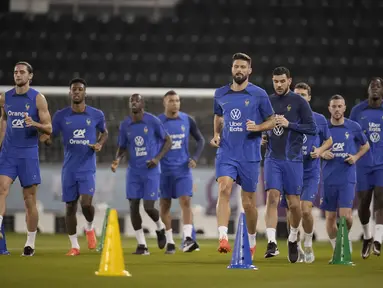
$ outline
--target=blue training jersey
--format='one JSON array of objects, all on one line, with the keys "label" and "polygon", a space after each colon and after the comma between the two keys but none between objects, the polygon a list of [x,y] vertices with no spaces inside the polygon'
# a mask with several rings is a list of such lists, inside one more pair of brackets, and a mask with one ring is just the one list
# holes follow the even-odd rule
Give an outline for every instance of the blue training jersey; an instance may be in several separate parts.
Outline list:
[{"label": "blue training jersey", "polygon": [[303,134],[303,147],[302,145],[303,160],[304,174],[309,175],[312,173],[319,173],[320,169],[320,158],[313,159],[310,155],[314,148],[314,147],[318,148],[322,145],[324,141],[328,140],[331,136],[331,135],[326,118],[321,114],[313,112],[314,120],[317,126],[317,135],[309,135]]},{"label": "blue training jersey", "polygon": [[291,91],[281,96],[274,94],[269,97],[273,108],[276,114],[284,116],[289,122],[288,128],[276,127],[273,130],[267,131],[268,139],[267,148],[265,157],[280,160],[303,162],[303,155],[302,150],[304,134],[309,135],[316,135],[317,131],[317,127],[314,120],[312,111],[307,101],[301,96]]},{"label": "blue training jersey", "polygon": [[17,158],[26,158],[37,159],[39,158],[38,147],[39,135],[38,130],[34,127],[25,127],[24,119],[26,115],[32,118],[36,123],[40,121],[36,104],[36,99],[39,93],[36,89],[31,88],[24,94],[16,94],[16,89],[14,88],[5,93],[4,111],[7,115],[7,125],[4,139],[2,145],[2,153],[8,157]]},{"label": "blue training jersey", "polygon": [[370,146],[370,150],[359,159],[357,163],[358,167],[374,167],[383,165],[383,105],[378,108],[369,107],[367,99],[352,108],[350,116],[350,119],[358,123],[361,127],[369,142]]},{"label": "blue training jersey", "polygon": [[344,124],[335,126],[331,124],[330,120],[328,120],[331,135],[333,139],[333,143],[331,151],[334,155],[334,158],[330,160],[323,160],[322,173],[323,177],[323,181],[327,183],[327,185],[342,185],[346,183],[356,183],[356,165],[351,165],[345,161],[349,154],[354,155],[359,151],[359,146],[364,144],[368,141],[359,124],[346,118]]},{"label": "blue training jersey", "polygon": [[56,112],[53,117],[52,124],[53,131],[52,132],[53,136],[59,136],[61,134],[64,147],[64,156],[63,171],[76,173],[79,172],[91,172],[95,173],[96,169],[96,152],[87,144],[95,144],[98,138],[97,131],[104,133],[106,128],[104,113],[100,110],[87,105],[84,112],[80,113],[73,111],[72,107],[67,107]]},{"label": "blue training jersey", "polygon": [[[205,140],[197,126],[195,120],[187,114],[180,111],[177,118],[169,118],[164,114],[159,115],[158,117],[164,125],[165,130],[170,136],[172,140],[172,145],[171,149],[161,160],[161,173],[165,175],[168,174],[185,174],[191,170],[188,166],[190,157],[196,161],[197,161],[202,152]],[[189,135],[193,136],[197,142],[197,148],[194,155],[190,156],[188,147],[189,141]]]},{"label": "blue training jersey", "polygon": [[120,148],[127,149],[129,154],[128,169],[141,174],[145,174],[160,173],[160,165],[150,169],[147,168],[147,162],[156,157],[163,145],[167,134],[159,118],[150,113],[144,112],[143,119],[138,122],[133,122],[130,116],[126,117],[124,121],[120,123],[118,142]]},{"label": "blue training jersey", "polygon": [[267,93],[261,88],[251,83],[249,83],[245,89],[237,92],[231,89],[229,84],[220,88],[215,91],[214,100],[214,115],[223,116],[224,121],[221,139],[220,146],[217,150],[217,156],[221,156],[221,161],[229,160],[240,161],[261,161],[261,156],[260,144],[261,142],[261,132],[247,132],[246,125],[247,120],[252,120],[257,124],[261,124],[274,113]]}]

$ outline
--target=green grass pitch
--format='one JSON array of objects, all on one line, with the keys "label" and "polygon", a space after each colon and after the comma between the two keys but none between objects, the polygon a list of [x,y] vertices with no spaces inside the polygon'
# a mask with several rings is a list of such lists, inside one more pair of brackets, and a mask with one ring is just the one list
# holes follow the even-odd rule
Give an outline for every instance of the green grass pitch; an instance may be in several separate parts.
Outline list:
[{"label": "green grass pitch", "polygon": [[[316,262],[312,264],[297,263],[291,265],[286,258],[287,252],[286,240],[279,239],[278,243],[281,254],[275,258],[269,259],[262,258],[266,248],[266,243],[263,239],[257,242],[257,251],[254,263],[259,269],[258,271],[244,270],[231,270],[227,269],[231,259],[231,254],[219,254],[216,250],[218,241],[208,240],[199,240],[201,251],[190,253],[183,253],[179,251],[174,255],[164,255],[164,250],[159,250],[154,239],[148,242],[151,256],[130,255],[137,245],[134,238],[122,238],[126,269],[131,273],[133,277],[103,277],[95,276],[101,257],[100,253],[87,250],[85,237],[80,237],[80,244],[82,248],[82,255],[75,257],[64,256],[69,248],[69,238],[65,235],[38,235],[36,241],[36,253],[34,257],[20,257],[26,237],[26,235],[7,233],[7,243],[11,256],[0,256],[0,287],[9,288],[17,287],[56,288],[88,287],[92,288],[143,287],[165,287],[169,288],[173,286],[187,288],[262,287],[272,288],[299,287],[309,288],[318,287],[324,288],[331,287],[381,287],[383,280],[383,258],[372,255],[366,261],[360,258],[361,241],[353,244],[353,255],[354,267],[329,265],[328,262],[331,257],[330,243],[314,243]],[[235,241],[231,241],[232,247]]]}]

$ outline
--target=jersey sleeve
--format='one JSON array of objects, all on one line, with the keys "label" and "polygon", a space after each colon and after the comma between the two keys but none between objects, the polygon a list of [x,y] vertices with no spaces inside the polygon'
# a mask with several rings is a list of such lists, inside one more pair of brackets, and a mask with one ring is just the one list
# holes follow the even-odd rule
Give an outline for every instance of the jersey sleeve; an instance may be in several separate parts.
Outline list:
[{"label": "jersey sleeve", "polygon": [[327,140],[331,137],[331,133],[326,120],[322,115],[321,119],[321,123],[319,125],[318,123],[319,135],[320,139],[321,143],[322,143]]},{"label": "jersey sleeve", "polygon": [[52,122],[52,134],[54,137],[58,136],[61,132],[60,113],[58,112],[56,112],[53,117]]},{"label": "jersey sleeve", "polygon": [[301,123],[295,123],[289,122],[288,127],[289,128],[303,134],[314,135],[316,135],[318,132],[317,126],[314,120],[312,111],[307,101],[302,98],[298,101],[301,102],[298,104],[300,108],[299,110],[301,121]]},{"label": "jersey sleeve", "polygon": [[104,114],[101,110],[100,113],[100,115],[98,115],[98,119],[96,127],[101,133],[104,133],[106,130],[106,123]]},{"label": "jersey sleeve", "polygon": [[355,140],[358,144],[362,145],[366,144],[368,140],[361,127],[358,123],[354,122],[355,128],[354,127]]},{"label": "jersey sleeve", "polygon": [[271,101],[270,101],[269,97],[265,91],[260,92],[262,93],[259,102],[259,111],[261,115],[261,116],[264,121],[274,114],[274,110],[272,107]]},{"label": "jersey sleeve", "polygon": [[196,141],[197,143],[197,147],[195,152],[192,158],[197,161],[201,154],[203,150],[205,144],[205,140],[195,121],[192,117],[188,116],[190,128],[190,133]]},{"label": "jersey sleeve", "polygon": [[354,106],[351,111],[350,114],[350,115],[349,119],[353,121],[357,122],[358,109],[358,106]]},{"label": "jersey sleeve", "polygon": [[128,142],[127,135],[125,127],[124,122],[121,122],[119,129],[118,142],[118,146],[124,149],[127,149],[128,145]]},{"label": "jersey sleeve", "polygon": [[214,114],[218,116],[223,116],[223,112],[222,108],[219,103],[217,99],[217,92],[216,90],[214,97]]},{"label": "jersey sleeve", "polygon": [[154,117],[152,121],[152,123],[156,137],[163,141],[166,137],[167,136],[167,132],[166,132],[163,124],[159,118],[155,117]]}]

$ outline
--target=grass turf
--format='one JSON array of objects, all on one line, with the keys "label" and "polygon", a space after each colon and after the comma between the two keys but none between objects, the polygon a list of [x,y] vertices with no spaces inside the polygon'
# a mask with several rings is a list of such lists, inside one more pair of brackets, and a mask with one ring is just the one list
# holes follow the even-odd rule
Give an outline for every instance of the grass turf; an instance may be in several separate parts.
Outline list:
[{"label": "grass turf", "polygon": [[[164,250],[159,250],[154,240],[148,240],[150,256],[131,255],[136,245],[135,238],[122,238],[126,269],[131,273],[133,277],[103,277],[95,276],[100,260],[100,253],[87,250],[85,237],[80,237],[80,244],[82,248],[81,255],[76,257],[69,257],[65,255],[69,248],[69,238],[65,235],[38,235],[36,241],[36,254],[32,257],[20,257],[26,236],[7,233],[7,243],[11,256],[0,256],[0,287],[34,287],[38,288],[83,287],[99,288],[118,287],[169,287],[173,286],[185,288],[206,287],[210,288],[264,286],[271,287],[322,287],[361,287],[365,286],[380,287],[383,280],[383,258],[372,255],[366,260],[362,260],[360,256],[361,242],[354,243],[353,261],[356,267],[328,265],[331,254],[330,243],[314,243],[314,248],[316,260],[313,264],[306,264],[302,263],[290,264],[287,259],[287,253],[286,240],[279,240],[280,255],[270,259],[264,259],[263,255],[266,249],[266,242],[262,240],[258,241],[256,257],[254,263],[259,269],[258,271],[244,270],[230,270],[226,268],[230,263],[231,254],[219,254],[216,250],[218,241],[206,240],[199,240],[201,251],[190,253],[183,253],[179,251],[174,255],[164,255]],[[232,247],[235,241],[231,241]]]}]

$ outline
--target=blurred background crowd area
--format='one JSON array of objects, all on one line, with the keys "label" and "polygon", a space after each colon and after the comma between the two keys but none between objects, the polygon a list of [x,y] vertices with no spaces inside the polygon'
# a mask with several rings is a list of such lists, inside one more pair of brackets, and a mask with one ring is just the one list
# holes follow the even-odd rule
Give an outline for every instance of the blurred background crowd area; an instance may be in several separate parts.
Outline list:
[{"label": "blurred background crowd area", "polygon": [[[234,52],[244,52],[252,57],[253,73],[250,80],[272,94],[271,71],[278,66],[286,66],[291,70],[294,84],[303,81],[311,85],[313,98],[311,103],[313,110],[328,116],[327,103],[330,96],[341,93],[346,99],[349,113],[353,105],[366,98],[369,81],[373,76],[382,76],[383,58],[383,1],[379,0],[145,0],[2,0],[0,6],[0,88],[13,86],[13,68],[17,61],[28,61],[35,69],[32,86],[52,86],[63,87],[60,95],[46,95],[52,116],[57,110],[70,104],[68,84],[73,77],[84,77],[90,87],[111,87],[134,88],[138,94],[142,88],[155,87],[170,89],[209,88],[212,92],[211,97],[203,97],[196,91],[195,96],[182,99],[181,108],[195,118],[208,143],[211,139],[213,128],[213,90],[231,81],[231,57]],[[128,95],[115,95],[107,92],[100,96],[88,95],[88,104],[104,110],[111,137],[98,157],[99,163],[109,164],[113,159],[116,148],[119,122],[128,114]],[[40,156],[41,162],[58,163],[64,158],[61,144],[49,148],[42,146]],[[146,110],[159,115],[163,110],[161,95],[157,93],[146,97]],[[215,150],[207,144],[199,162],[200,167],[214,166]]]}]

